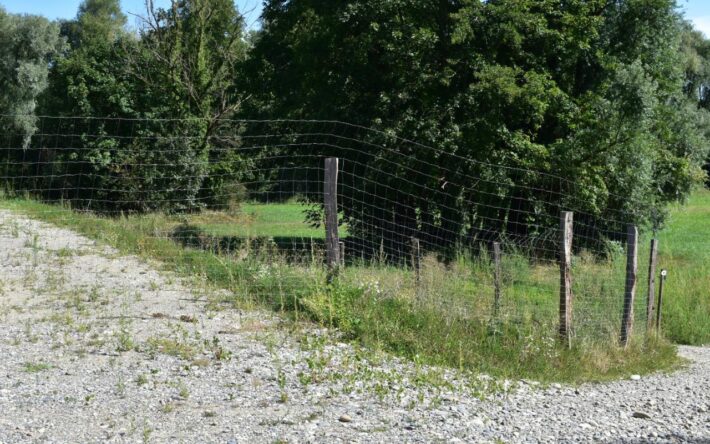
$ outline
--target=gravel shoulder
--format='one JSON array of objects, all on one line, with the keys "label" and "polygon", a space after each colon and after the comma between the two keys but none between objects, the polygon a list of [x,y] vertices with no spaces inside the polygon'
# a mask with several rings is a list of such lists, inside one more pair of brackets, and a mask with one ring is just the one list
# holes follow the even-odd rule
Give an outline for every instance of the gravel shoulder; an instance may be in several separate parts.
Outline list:
[{"label": "gravel shoulder", "polygon": [[208,289],[197,277],[189,282],[159,270],[158,265],[127,257],[72,232],[4,211],[0,212],[0,443],[33,442],[327,442],[710,442],[710,348],[679,347],[679,352],[690,361],[686,368],[674,373],[606,384],[540,387],[534,383],[502,381],[419,365],[340,343],[330,334],[313,326],[289,324],[270,312],[242,312],[219,303],[228,295]]}]

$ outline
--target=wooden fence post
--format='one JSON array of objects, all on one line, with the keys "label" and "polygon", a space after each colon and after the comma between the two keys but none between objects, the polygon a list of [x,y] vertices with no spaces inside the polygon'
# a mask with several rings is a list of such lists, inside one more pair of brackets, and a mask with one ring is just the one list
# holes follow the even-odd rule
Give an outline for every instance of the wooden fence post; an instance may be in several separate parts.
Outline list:
[{"label": "wooden fence post", "polygon": [[638,257],[637,251],[638,247],[638,228],[634,225],[629,225],[627,231],[627,254],[626,279],[622,320],[620,340],[622,346],[626,347],[633,330],[634,318],[634,307],[637,283]]},{"label": "wooden fence post", "polygon": [[653,325],[654,304],[655,300],[655,278],[658,254],[658,240],[654,238],[651,241],[649,264],[648,279],[647,311],[646,316],[647,332],[653,329]]},{"label": "wooden fence post", "polygon": [[324,183],[324,199],[325,221],[327,259],[328,275],[328,283],[337,275],[340,260],[340,252],[338,228],[337,190],[338,168],[338,158],[325,158]]},{"label": "wooden fence post", "polygon": [[571,347],[572,317],[572,301],[573,297],[572,288],[572,278],[571,274],[572,252],[573,222],[573,212],[566,211],[561,213],[560,229],[561,233],[560,260],[560,280],[559,331],[560,339],[569,347]]},{"label": "wooden fence post", "polygon": [[499,242],[493,242],[494,277],[494,317],[499,317],[501,298],[501,246]]},{"label": "wooden fence post", "polygon": [[420,284],[421,278],[421,257],[420,242],[418,238],[412,236],[411,241],[411,255],[412,265],[415,275],[415,282],[418,290]]}]

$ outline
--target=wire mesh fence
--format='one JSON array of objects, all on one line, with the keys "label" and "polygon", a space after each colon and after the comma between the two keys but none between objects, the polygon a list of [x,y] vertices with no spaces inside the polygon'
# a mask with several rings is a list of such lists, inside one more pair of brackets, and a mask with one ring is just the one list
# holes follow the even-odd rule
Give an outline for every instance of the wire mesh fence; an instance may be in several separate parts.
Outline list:
[{"label": "wire mesh fence", "polygon": [[[75,224],[74,214],[113,221],[142,239],[143,248],[129,250],[152,255],[186,274],[205,274],[240,298],[270,304],[282,310],[305,311],[345,323],[358,321],[338,314],[327,301],[329,284],[350,289],[347,304],[401,305],[440,317],[444,329],[453,322],[486,324],[492,331],[518,325],[556,335],[561,322],[561,239],[560,214],[573,211],[571,246],[571,337],[581,340],[618,341],[624,315],[636,323],[631,335],[644,334],[647,314],[646,246],[641,241],[636,278],[627,269],[628,225],[639,219],[624,203],[629,197],[606,194],[604,203],[592,198],[585,182],[527,169],[508,159],[479,159],[442,147],[429,147],[383,132],[339,122],[90,118],[78,117],[39,117],[34,135],[13,132],[9,123],[1,140],[5,202],[18,198],[41,202],[35,212],[56,223]],[[328,158],[337,159],[335,172],[326,170]]]}]

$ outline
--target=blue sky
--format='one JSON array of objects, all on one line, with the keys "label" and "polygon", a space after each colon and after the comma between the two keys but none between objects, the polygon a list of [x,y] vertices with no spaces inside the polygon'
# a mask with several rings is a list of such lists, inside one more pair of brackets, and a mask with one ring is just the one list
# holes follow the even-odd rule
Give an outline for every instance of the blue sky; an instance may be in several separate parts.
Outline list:
[{"label": "blue sky", "polygon": [[[9,12],[16,13],[23,13],[43,15],[51,19],[62,18],[66,19],[75,17],[81,0],[0,0],[0,4]],[[255,25],[261,10],[262,0],[235,0],[239,10],[245,14],[248,23],[251,27]],[[145,0],[121,0],[121,4],[125,13],[141,14],[145,9]],[[154,0],[155,6],[165,6],[170,4],[170,0]],[[135,24],[135,17],[129,15],[129,24]]]},{"label": "blue sky", "polygon": [[[52,19],[59,18],[73,18],[76,14],[80,0],[0,0],[0,4],[9,12],[20,13],[40,14]],[[686,17],[694,23],[696,27],[710,37],[710,0],[677,0],[680,7],[685,13]],[[237,6],[246,16],[250,26],[255,26],[261,9],[262,0],[236,0]],[[124,10],[128,13],[140,14],[144,9],[144,0],[120,0]],[[154,0],[157,5],[164,5],[169,4],[169,0]],[[129,23],[135,23],[135,18],[129,18]]]},{"label": "blue sky", "polygon": [[710,0],[678,0],[678,4],[685,12],[686,17],[694,23],[695,27],[704,33],[708,37],[710,37]]}]

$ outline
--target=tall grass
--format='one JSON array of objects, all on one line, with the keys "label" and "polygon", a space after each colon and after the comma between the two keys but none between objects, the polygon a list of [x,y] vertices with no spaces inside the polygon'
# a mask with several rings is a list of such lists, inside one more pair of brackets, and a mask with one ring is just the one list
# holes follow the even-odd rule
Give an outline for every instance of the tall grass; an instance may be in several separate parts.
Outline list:
[{"label": "tall grass", "polygon": [[628,350],[619,349],[618,339],[623,291],[623,264],[613,260],[603,263],[582,257],[574,258],[577,334],[571,349],[561,346],[556,337],[559,272],[555,266],[534,265],[517,254],[506,254],[503,260],[503,295],[500,313],[493,314],[492,268],[488,258],[463,256],[445,265],[432,256],[424,257],[420,281],[416,284],[412,270],[379,262],[353,263],[344,268],[335,282],[327,286],[321,259],[316,253],[299,262],[283,256],[268,243],[261,243],[257,249],[249,250],[249,241],[242,246],[248,250],[227,251],[187,248],[172,240],[170,235],[178,224],[175,218],[161,214],[105,218],[26,200],[5,200],[0,206],[29,216],[72,229],[127,253],[160,260],[165,268],[185,276],[200,276],[215,287],[230,289],[233,296],[225,301],[241,307],[268,306],[289,316],[308,319],[340,329],[345,336],[369,347],[386,350],[421,362],[443,365],[507,377],[576,382],[605,379],[671,367],[676,363],[674,348],[664,341],[646,340],[642,334],[635,335]]}]

